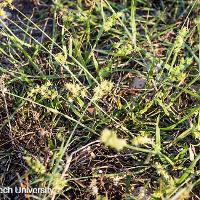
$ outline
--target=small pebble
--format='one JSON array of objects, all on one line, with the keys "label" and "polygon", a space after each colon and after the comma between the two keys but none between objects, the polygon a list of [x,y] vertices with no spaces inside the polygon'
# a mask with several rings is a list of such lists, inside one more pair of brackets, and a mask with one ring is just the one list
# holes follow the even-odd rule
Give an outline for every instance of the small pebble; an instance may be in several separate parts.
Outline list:
[{"label": "small pebble", "polygon": [[145,79],[141,77],[136,77],[134,78],[133,79],[133,80],[130,85],[131,88],[134,89],[144,89],[146,84],[146,79]]}]

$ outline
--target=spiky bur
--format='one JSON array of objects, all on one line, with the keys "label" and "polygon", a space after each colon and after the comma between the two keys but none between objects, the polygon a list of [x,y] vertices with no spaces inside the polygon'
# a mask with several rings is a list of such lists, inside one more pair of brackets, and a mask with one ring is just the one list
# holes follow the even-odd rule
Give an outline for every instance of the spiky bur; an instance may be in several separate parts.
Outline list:
[{"label": "spiky bur", "polygon": [[175,42],[174,52],[177,53],[179,52],[184,43],[185,38],[188,32],[188,29],[185,27],[184,27],[180,30]]},{"label": "spiky bur", "polygon": [[168,81],[173,82],[179,82],[180,84],[184,81],[186,77],[186,73],[183,72],[191,65],[193,60],[191,59],[193,58],[181,58],[180,63],[174,67],[168,64],[165,65],[165,69],[167,69],[169,73],[168,77]]},{"label": "spiky bur", "polygon": [[4,8],[8,6],[12,6],[11,5],[13,1],[14,0],[3,0],[5,1],[1,1],[0,4],[0,8]]},{"label": "spiky bur", "polygon": [[177,59],[178,55],[184,44],[185,40],[186,37],[188,33],[188,29],[185,27],[183,27],[179,32],[179,33],[175,41],[173,50],[174,54],[172,61],[170,65],[171,68],[169,69],[173,69],[173,67]]},{"label": "spiky bur", "polygon": [[46,83],[40,86],[38,84],[36,87],[32,88],[28,95],[29,98],[36,98],[37,95],[39,95],[43,97],[45,99],[53,100],[58,97],[58,92],[54,89],[51,88],[52,84],[50,81],[47,81]]},{"label": "spiky bur", "polygon": [[83,98],[87,97],[87,89],[84,87],[76,83],[67,83],[64,85],[66,90],[68,90],[73,98],[81,96]]},{"label": "spiky bur", "polygon": [[37,159],[30,156],[28,156],[24,157],[24,158],[28,166],[36,173],[42,175],[46,173],[46,169],[44,165]]},{"label": "spiky bur", "polygon": [[4,19],[7,18],[7,14],[5,10],[4,10],[6,7],[11,6],[11,5],[13,1],[14,0],[6,0],[1,2],[0,3],[0,19]]},{"label": "spiky bur", "polygon": [[147,135],[141,135],[143,134],[136,136],[132,141],[132,145],[136,146],[145,145],[149,145],[147,144],[153,145],[154,143],[153,139],[148,137]]},{"label": "spiky bur", "polygon": [[66,57],[61,53],[59,53],[55,55],[55,60],[60,64],[64,64],[66,60]]},{"label": "spiky bur", "polygon": [[193,130],[193,134],[195,138],[196,139],[200,140],[200,127],[198,128],[197,128]]},{"label": "spiky bur", "polygon": [[105,143],[105,146],[113,148],[117,150],[118,151],[120,151],[124,149],[127,145],[127,143],[125,139],[121,139],[117,137],[117,135],[113,130],[105,129],[104,129],[101,134],[100,140],[104,145]]},{"label": "spiky bur", "polygon": [[111,81],[104,80],[96,87],[95,87],[93,91],[94,93],[93,99],[96,100],[100,99],[106,95],[110,92],[111,92],[112,89],[114,85]]},{"label": "spiky bur", "polygon": [[115,55],[117,58],[118,56],[121,57],[127,56],[132,53],[133,49],[133,46],[126,41],[126,44],[125,42],[123,43],[119,42],[114,44],[113,46],[116,50]]},{"label": "spiky bur", "polygon": [[0,7],[0,19],[5,19],[7,16],[6,12],[2,9]]},{"label": "spiky bur", "polygon": [[60,173],[55,173],[57,174],[51,175],[53,176],[52,183],[51,182],[52,189],[54,193],[60,193],[67,184],[67,181],[62,177]]},{"label": "spiky bur", "polygon": [[120,12],[118,12],[112,15],[112,16],[108,18],[104,25],[104,27],[103,27],[105,32],[107,32],[115,25],[117,21],[122,15],[122,13]]},{"label": "spiky bur", "polygon": [[155,163],[155,167],[157,171],[158,175],[160,175],[161,176],[160,187],[159,191],[154,192],[154,195],[153,193],[152,197],[157,198],[162,198],[167,195],[172,193],[176,187],[174,179],[170,176],[164,167],[159,163]]},{"label": "spiky bur", "polygon": [[52,174],[53,173],[48,173],[45,166],[37,159],[32,157],[33,156],[25,156],[24,158],[27,164],[36,174],[40,176],[40,177],[42,181],[44,177],[48,178],[50,180],[49,184],[52,189],[53,193],[60,193],[67,184],[67,182],[62,176],[60,173]]},{"label": "spiky bur", "polygon": [[157,173],[163,177],[167,182],[170,182],[174,184],[174,182],[172,178],[167,172],[164,168],[160,163],[156,163],[155,166],[157,170]]}]

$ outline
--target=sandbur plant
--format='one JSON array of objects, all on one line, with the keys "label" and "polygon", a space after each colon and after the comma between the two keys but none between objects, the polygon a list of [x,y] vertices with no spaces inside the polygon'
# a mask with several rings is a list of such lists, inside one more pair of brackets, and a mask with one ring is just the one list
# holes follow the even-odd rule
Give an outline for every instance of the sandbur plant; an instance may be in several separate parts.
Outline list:
[{"label": "sandbur plant", "polygon": [[[123,199],[127,200],[158,199],[168,200],[191,199],[199,199],[200,182],[199,177],[200,156],[199,151],[200,129],[200,75],[200,4],[198,0],[184,1],[161,0],[157,1],[137,0],[59,0],[49,1],[45,0],[35,1],[16,0],[10,1],[0,1],[0,190],[0,199],[95,199],[100,200]],[[33,189],[28,192],[5,192],[10,188]]]}]

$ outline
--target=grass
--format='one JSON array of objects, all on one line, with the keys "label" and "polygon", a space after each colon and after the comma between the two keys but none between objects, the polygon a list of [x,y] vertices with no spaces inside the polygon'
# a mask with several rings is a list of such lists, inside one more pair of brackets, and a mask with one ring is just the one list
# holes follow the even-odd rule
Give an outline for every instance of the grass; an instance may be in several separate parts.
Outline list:
[{"label": "grass", "polygon": [[21,0],[22,6],[14,1],[9,11],[13,15],[7,18],[0,18],[1,29],[0,34],[0,141],[0,188],[10,187],[39,188],[50,188],[51,192],[26,194],[10,193],[0,193],[1,199],[122,199],[128,200],[133,199],[200,199],[199,190],[200,186],[199,171],[200,109],[199,105],[200,93],[199,87],[200,79],[200,53],[199,5],[198,1],[181,1],[112,0],[80,0],[74,1],[56,0],[52,2],[42,1],[33,10],[33,5],[26,7],[25,2]]}]

